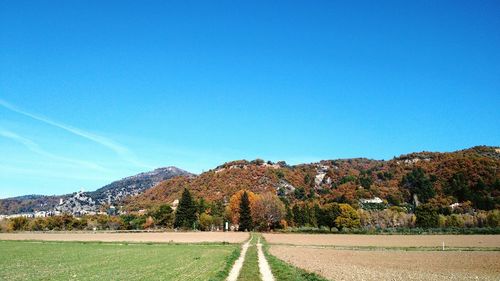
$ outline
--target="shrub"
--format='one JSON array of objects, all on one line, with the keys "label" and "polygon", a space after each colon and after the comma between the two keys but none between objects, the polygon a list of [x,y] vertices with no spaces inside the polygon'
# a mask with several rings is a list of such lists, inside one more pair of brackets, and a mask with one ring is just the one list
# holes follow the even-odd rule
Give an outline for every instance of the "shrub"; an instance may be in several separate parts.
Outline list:
[{"label": "shrub", "polygon": [[0,220],[0,232],[12,232],[13,230],[12,225],[9,220],[5,219],[4,220]]},{"label": "shrub", "polygon": [[154,219],[150,216],[146,218],[145,223],[141,226],[145,229],[150,229],[154,227]]},{"label": "shrub", "polygon": [[18,217],[10,219],[12,230],[15,231],[27,230],[28,226],[28,219],[24,217]]},{"label": "shrub", "polygon": [[499,227],[500,225],[500,210],[492,210],[494,211],[490,211],[487,216],[487,223],[489,227]]},{"label": "shrub", "polygon": [[438,209],[433,206],[429,204],[422,204],[415,209],[416,221],[416,225],[420,227],[430,228],[431,227],[438,227],[439,223],[439,215],[437,210]]},{"label": "shrub", "polygon": [[450,217],[449,215],[446,222],[446,226],[451,227],[458,227],[460,228],[465,226],[465,222],[462,216],[461,216],[457,214],[452,214]]},{"label": "shrub", "polygon": [[353,229],[354,228],[359,228],[360,226],[360,218],[358,214],[354,208],[348,204],[339,204],[340,212],[340,213],[335,220],[336,227],[341,230],[345,228]]},{"label": "shrub", "polygon": [[212,225],[214,224],[214,220],[212,216],[206,213],[204,213],[200,215],[199,219],[200,229],[204,231],[211,230]]},{"label": "shrub", "polygon": [[442,228],[446,227],[447,221],[447,217],[443,215],[439,214],[441,215],[438,215],[438,226]]},{"label": "shrub", "polygon": [[151,214],[155,221],[155,225],[159,227],[172,227],[173,223],[174,216],[173,209],[168,204],[164,204],[153,210],[152,209]]}]

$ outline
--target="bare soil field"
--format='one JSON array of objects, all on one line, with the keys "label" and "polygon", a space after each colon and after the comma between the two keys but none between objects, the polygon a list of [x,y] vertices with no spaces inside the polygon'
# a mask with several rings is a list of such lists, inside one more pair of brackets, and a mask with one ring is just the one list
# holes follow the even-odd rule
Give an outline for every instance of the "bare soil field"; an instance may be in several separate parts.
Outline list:
[{"label": "bare soil field", "polygon": [[500,252],[496,251],[404,251],[382,250],[339,250],[328,248],[320,248],[296,246],[273,245],[270,249],[270,253],[283,260],[303,269],[315,272],[331,280],[343,280],[347,281],[360,280],[370,281],[375,280],[494,280],[500,280]]},{"label": "bare soil field", "polygon": [[338,234],[263,234],[268,243],[275,244],[306,245],[331,246],[360,247],[441,247],[444,241],[446,247],[455,247],[460,248],[465,247],[478,248],[482,247],[493,248],[500,248],[500,235],[360,235]]},{"label": "bare soil field", "polygon": [[0,240],[32,240],[55,241],[91,241],[114,242],[165,242],[186,243],[217,242],[240,243],[250,238],[248,233],[234,232],[161,232],[147,233],[143,232],[137,233],[130,233],[78,232],[56,232],[52,233],[34,232],[22,232],[20,233],[0,233]]}]

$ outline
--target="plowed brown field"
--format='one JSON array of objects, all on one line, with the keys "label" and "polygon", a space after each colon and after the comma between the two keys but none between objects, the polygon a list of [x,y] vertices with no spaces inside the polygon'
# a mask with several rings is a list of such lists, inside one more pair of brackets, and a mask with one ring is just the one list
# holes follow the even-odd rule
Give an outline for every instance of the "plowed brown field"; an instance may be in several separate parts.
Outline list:
[{"label": "plowed brown field", "polygon": [[275,244],[306,245],[340,246],[351,247],[441,247],[444,241],[446,247],[481,247],[500,248],[500,235],[359,235],[337,234],[263,234],[268,243]]},{"label": "plowed brown field", "polygon": [[287,262],[304,269],[315,272],[329,279],[350,281],[359,280],[371,281],[388,280],[434,280],[438,281],[447,280],[500,280],[500,251],[404,251],[382,250],[339,250],[328,248],[316,248],[300,246],[291,246],[273,245],[270,249],[270,253]]},{"label": "plowed brown field", "polygon": [[[265,239],[271,244],[270,253],[287,262],[304,269],[315,272],[329,279],[350,281],[359,280],[371,281],[380,280],[500,280],[500,235],[348,235],[308,234],[265,234]],[[447,251],[439,251],[444,241]],[[456,248],[466,248],[471,251],[460,251]]]},{"label": "plowed brown field", "polygon": [[0,233],[0,240],[33,240],[56,241],[91,241],[114,242],[164,242],[187,243],[210,242],[218,242],[241,243],[249,238],[249,233],[227,232],[179,232],[129,233],[120,233],[66,232],[43,233],[29,232],[24,233]]}]

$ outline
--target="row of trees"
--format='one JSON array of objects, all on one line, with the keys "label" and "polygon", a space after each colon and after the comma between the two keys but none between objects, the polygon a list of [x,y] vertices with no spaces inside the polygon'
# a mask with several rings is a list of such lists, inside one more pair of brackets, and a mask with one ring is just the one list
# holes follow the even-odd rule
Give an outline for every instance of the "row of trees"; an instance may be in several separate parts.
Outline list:
[{"label": "row of trees", "polygon": [[269,193],[258,195],[250,191],[241,190],[235,194],[230,199],[229,204],[226,208],[226,213],[231,222],[235,225],[237,225],[240,231],[244,231],[255,230],[266,231],[286,226],[285,215],[285,205],[275,194]]},{"label": "row of trees", "polygon": [[427,228],[442,227],[500,227],[500,210],[484,211],[457,214],[455,213],[449,215],[445,215],[441,209],[432,204],[429,203],[418,206],[415,210],[415,225],[421,227]]},{"label": "row of trees", "polygon": [[[61,231],[84,230],[92,230],[96,229],[105,230],[110,230],[127,229],[125,225],[125,221],[123,217],[118,217],[103,215],[76,217],[69,215],[62,215],[60,216],[33,218],[19,217],[0,221],[0,231],[4,232],[17,231],[41,231],[54,230]],[[145,217],[142,224],[146,221]]]},{"label": "row of trees", "polygon": [[429,208],[429,205],[422,205],[416,208],[415,213],[407,213],[397,208],[392,208],[380,211],[372,211],[358,210],[362,228],[374,228],[378,229],[399,228],[412,228],[416,227],[427,228],[479,228],[488,227],[495,228],[500,226],[500,210],[486,211],[481,211],[470,213],[455,213],[447,215],[440,214],[435,208]]},{"label": "row of trees", "polygon": [[312,227],[319,228],[326,227],[331,230],[332,228],[345,229],[360,228],[360,217],[358,213],[351,205],[344,203],[336,203],[334,202],[321,205],[317,204],[298,203],[293,205],[293,207],[287,206],[286,219],[288,226],[299,227]]},{"label": "row of trees", "polygon": [[207,202],[202,198],[194,199],[189,191],[185,188],[178,206],[175,211],[167,204],[154,207],[141,214],[129,214],[117,216],[96,215],[92,216],[75,217],[68,215],[40,218],[27,218],[21,217],[0,221],[0,231],[89,230],[131,230],[154,229],[195,229],[206,231],[223,229],[225,222],[230,222],[234,228],[244,232],[253,230],[266,231],[290,227],[306,227],[344,230],[346,229],[369,228],[384,229],[388,228],[437,227],[500,227],[500,210],[484,211],[474,211],[471,203],[465,202],[451,211],[449,205],[451,199],[427,199],[427,203],[419,205],[411,214],[407,209],[395,206],[384,210],[356,210],[350,204],[336,202],[323,204],[312,202],[297,202],[292,204],[272,193],[256,194],[250,191],[241,190],[233,195],[226,207],[220,202]]},{"label": "row of trees", "polygon": [[322,205],[316,204],[312,206],[305,204],[296,204],[292,207],[288,204],[286,204],[277,196],[271,193],[266,193],[261,195],[257,195],[249,191],[240,191],[231,197],[230,203],[227,208],[227,212],[231,219],[233,224],[238,225],[240,230],[244,231],[254,229],[264,231],[292,226],[301,227],[301,226],[324,227],[342,229],[360,228],[360,217],[354,208],[348,204],[331,203]]}]

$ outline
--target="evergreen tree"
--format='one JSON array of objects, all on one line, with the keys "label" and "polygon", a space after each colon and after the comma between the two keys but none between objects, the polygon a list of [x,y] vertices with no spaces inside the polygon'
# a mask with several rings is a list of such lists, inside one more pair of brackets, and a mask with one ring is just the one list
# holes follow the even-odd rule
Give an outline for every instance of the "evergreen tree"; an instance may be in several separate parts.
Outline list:
[{"label": "evergreen tree", "polygon": [[427,228],[438,227],[439,215],[436,207],[431,205],[432,204],[424,204],[419,206],[415,209],[416,223],[417,226]]},{"label": "evergreen tree", "polygon": [[250,207],[250,203],[247,192],[245,191],[242,196],[241,199],[240,208],[239,227],[239,231],[250,231],[252,228],[252,220]]},{"label": "evergreen tree", "polygon": [[324,213],[318,204],[314,204],[314,215],[316,219],[316,223],[318,228],[320,228],[325,225]]},{"label": "evergreen tree", "polygon": [[323,206],[322,211],[323,215],[322,218],[325,226],[328,226],[330,230],[334,227],[336,226],[336,222],[335,222],[338,216],[340,215],[341,211],[338,203],[330,203]]},{"label": "evergreen tree", "polygon": [[457,201],[459,202],[463,202],[468,200],[471,201],[473,200],[473,195],[474,195],[468,184],[468,181],[464,175],[464,174],[460,173],[456,173],[449,181],[448,185],[445,189],[446,192],[452,195],[459,200]]},{"label": "evergreen tree", "polygon": [[415,193],[418,197],[418,200],[423,203],[427,203],[427,201],[435,196],[436,194],[435,190],[433,186],[433,183],[430,178],[426,176],[424,170],[420,168],[416,168],[404,176],[401,183],[402,186],[409,189],[413,196]]},{"label": "evergreen tree", "polygon": [[306,224],[305,219],[306,221],[304,210],[299,205],[295,204],[292,209],[294,224],[298,227],[303,226]]},{"label": "evergreen tree", "polygon": [[305,217],[305,224],[309,226],[316,227],[317,225],[316,219],[314,213],[314,209],[311,207],[307,205],[305,205],[303,206],[303,210]]},{"label": "evergreen tree", "polygon": [[208,204],[202,196],[198,201],[196,205],[198,215],[199,214],[203,214],[209,206],[208,205]]},{"label": "evergreen tree", "polygon": [[294,190],[294,197],[299,200],[304,200],[305,198],[305,189],[303,187],[299,187]]},{"label": "evergreen tree", "polygon": [[289,225],[293,225],[293,220],[294,222],[292,210],[288,204],[286,206],[286,214],[285,218],[288,224]]},{"label": "evergreen tree", "polygon": [[151,215],[154,219],[155,223],[157,226],[166,227],[172,227],[173,215],[173,210],[169,205],[165,204],[163,205],[162,205],[157,209],[153,211]]},{"label": "evergreen tree", "polygon": [[301,225],[300,222],[300,210],[298,205],[296,203],[292,208],[293,221],[293,225],[297,227],[299,227]]},{"label": "evergreen tree", "polygon": [[196,205],[193,200],[189,191],[185,188],[182,194],[182,196],[175,214],[174,228],[193,228],[196,221]]}]

